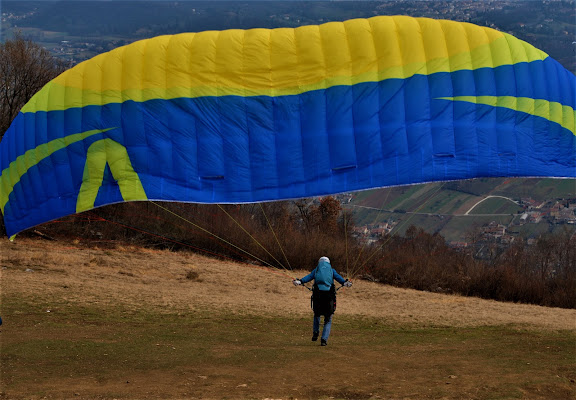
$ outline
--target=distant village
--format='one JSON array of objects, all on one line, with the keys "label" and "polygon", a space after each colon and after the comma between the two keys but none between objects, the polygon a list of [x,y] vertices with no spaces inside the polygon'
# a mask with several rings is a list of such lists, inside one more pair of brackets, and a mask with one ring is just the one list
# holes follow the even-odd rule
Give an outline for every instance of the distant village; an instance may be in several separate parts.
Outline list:
[{"label": "distant village", "polygon": [[[510,224],[506,225],[493,221],[483,226],[479,227],[479,231],[476,236],[476,241],[505,244],[509,244],[514,242],[518,235],[513,228],[527,224],[537,224],[545,222],[552,225],[560,225],[565,224],[572,225],[576,224],[576,199],[559,199],[540,202],[530,198],[524,198],[517,202],[524,209],[514,216]],[[391,219],[389,221],[354,227],[354,236],[369,244],[375,243],[386,235],[391,234],[400,221],[396,219]],[[449,242],[452,247],[464,248],[473,244],[465,241]],[[534,244],[536,240],[528,238],[526,243],[529,245]]]}]

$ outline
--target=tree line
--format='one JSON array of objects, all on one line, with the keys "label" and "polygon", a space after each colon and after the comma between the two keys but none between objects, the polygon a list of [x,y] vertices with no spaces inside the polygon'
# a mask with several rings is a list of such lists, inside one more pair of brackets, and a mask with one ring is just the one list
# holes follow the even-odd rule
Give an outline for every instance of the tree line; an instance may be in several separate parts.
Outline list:
[{"label": "tree line", "polygon": [[90,245],[115,246],[120,243],[179,251],[200,252],[215,257],[277,268],[312,270],[320,256],[328,256],[339,273],[351,279],[364,279],[394,286],[448,294],[457,294],[497,300],[576,309],[576,237],[571,231],[542,235],[535,244],[529,245],[521,237],[506,247],[471,234],[469,247],[462,249],[452,248],[441,235],[429,233],[418,227],[410,226],[404,235],[387,234],[371,245],[353,235],[354,223],[352,215],[344,210],[336,198],[328,196],[321,198],[240,205],[219,205],[141,202],[116,204],[66,218],[39,228],[43,235],[54,237],[78,238]]}]

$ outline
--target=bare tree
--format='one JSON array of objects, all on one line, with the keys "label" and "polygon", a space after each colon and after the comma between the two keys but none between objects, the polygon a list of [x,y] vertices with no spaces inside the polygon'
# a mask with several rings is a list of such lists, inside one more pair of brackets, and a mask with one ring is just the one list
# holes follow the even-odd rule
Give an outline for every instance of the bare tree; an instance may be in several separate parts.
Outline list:
[{"label": "bare tree", "polygon": [[0,140],[9,127],[12,121],[28,100],[48,82],[66,69],[64,62],[51,55],[48,51],[39,45],[18,35],[13,39],[0,44]]},{"label": "bare tree", "polygon": [[312,212],[311,210],[312,200],[308,198],[300,199],[294,201],[293,203],[298,210],[301,220],[305,227],[306,231],[309,231],[311,229],[312,221]]}]

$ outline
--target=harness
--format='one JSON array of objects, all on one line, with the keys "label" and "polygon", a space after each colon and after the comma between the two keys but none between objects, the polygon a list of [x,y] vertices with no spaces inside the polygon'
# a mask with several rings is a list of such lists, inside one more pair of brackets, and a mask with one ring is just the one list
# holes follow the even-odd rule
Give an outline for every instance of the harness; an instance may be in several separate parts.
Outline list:
[{"label": "harness", "polygon": [[315,283],[312,289],[311,302],[311,307],[314,312],[314,316],[319,316],[324,315],[327,320],[331,315],[335,312],[336,308],[336,289],[333,283],[328,291],[320,290]]}]

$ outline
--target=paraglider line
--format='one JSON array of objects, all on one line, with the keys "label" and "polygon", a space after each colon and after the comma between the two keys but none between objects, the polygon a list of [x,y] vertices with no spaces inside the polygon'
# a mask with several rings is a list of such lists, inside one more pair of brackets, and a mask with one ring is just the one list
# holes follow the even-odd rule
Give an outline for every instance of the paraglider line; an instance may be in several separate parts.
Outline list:
[{"label": "paraglider line", "polygon": [[[383,210],[384,206],[387,202],[392,188],[388,188],[386,196],[380,207],[376,216],[374,219],[372,224],[374,225],[380,216]],[[361,256],[365,249],[367,245],[367,242],[364,242],[352,267],[352,271],[355,271],[356,269]],[[359,268],[362,269],[362,267]]]},{"label": "paraglider line", "polygon": [[[261,209],[269,227],[284,257],[286,262],[290,269],[292,269],[288,259],[284,251],[283,247],[279,241],[274,229],[270,222],[264,209],[262,205],[262,203],[259,203]],[[284,269],[286,269],[282,264],[281,264]]]},{"label": "paraglider line", "polygon": [[168,209],[153,201],[151,203],[164,210],[193,226],[210,235],[239,250],[248,255],[256,260],[273,268],[275,267],[266,261],[259,258],[245,250],[237,246],[225,239],[213,233],[190,221],[178,214]]},{"label": "paraglider line", "polygon": [[276,274],[293,279],[293,277],[273,267],[270,268],[265,266],[258,266],[245,262],[240,261],[229,257],[225,255],[207,250],[170,238],[166,236],[157,234],[146,230],[128,225],[124,223],[109,220],[98,215],[94,214],[96,217],[96,221],[108,222],[142,233],[168,241],[174,243],[218,257],[234,262],[240,263],[247,266],[254,268],[261,269],[268,272]]},{"label": "paraglider line", "polygon": [[[397,229],[394,233],[389,235],[382,245],[375,249],[369,257],[361,264],[359,268],[355,269],[353,272],[353,276],[354,276],[367,266],[365,265],[389,242],[399,229]],[[401,225],[403,227],[407,225],[409,221],[413,218],[415,214],[419,212],[444,186],[445,182],[443,182],[436,190],[432,192],[432,194],[417,208],[415,212],[410,215]]]},{"label": "paraglider line", "polygon": [[[96,218],[91,220],[95,221],[99,221],[110,222],[134,230],[164,239],[198,250],[214,255],[225,258],[231,260],[235,260],[235,259],[227,257],[221,254],[211,252],[207,250],[197,247],[176,241],[166,236],[160,235],[137,228],[130,225],[123,224],[115,221],[111,221],[103,218],[95,214]],[[169,224],[173,224],[174,223],[163,218],[152,216],[147,217],[161,222]],[[185,230],[189,232],[195,232],[182,224],[177,227]],[[241,253],[232,248],[228,248],[233,252],[241,257]],[[137,216],[134,214],[122,214],[125,216]],[[215,239],[210,235],[205,235],[213,239]],[[88,218],[88,222],[92,219]]]},{"label": "paraglider line", "polygon": [[235,260],[231,258],[218,253],[212,252],[208,250],[193,246],[189,244],[170,238],[166,236],[157,234],[146,230],[125,224],[120,222],[109,220],[103,217],[97,216],[99,221],[112,223],[132,230],[165,240],[174,243],[197,250],[205,252],[205,253],[235,261]]},{"label": "paraglider line", "polygon": [[255,237],[251,234],[230,214],[223,208],[221,204],[218,204],[218,207],[233,221],[259,246],[275,261],[284,269],[286,269],[283,264],[276,259]]}]

